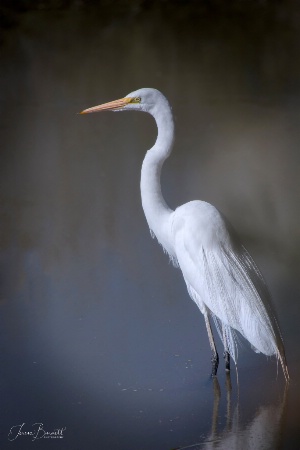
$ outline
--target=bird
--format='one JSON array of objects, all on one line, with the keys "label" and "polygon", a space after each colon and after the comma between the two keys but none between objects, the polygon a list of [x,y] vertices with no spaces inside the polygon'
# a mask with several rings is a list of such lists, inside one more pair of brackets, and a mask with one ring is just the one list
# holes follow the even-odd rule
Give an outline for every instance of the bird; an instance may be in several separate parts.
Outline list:
[{"label": "bird", "polygon": [[211,376],[216,378],[219,364],[219,357],[212,329],[213,321],[224,348],[225,371],[229,374],[231,358],[237,368],[238,345],[241,335],[248,341],[254,351],[268,356],[275,355],[280,362],[285,380],[290,380],[283,340],[269,290],[258,267],[240,240],[236,232],[224,215],[215,207],[206,201],[196,200],[183,204],[174,210],[169,207],[162,194],[161,185],[161,170],[166,159],[170,156],[174,142],[174,123],[172,109],[167,99],[159,90],[152,88],[143,88],[132,92],[122,98],[82,110],[80,114],[86,114],[104,111],[140,111],[148,113],[154,118],[157,128],[157,137],[154,145],[147,151],[142,164],[140,184],[142,206],[152,236],[156,238],[168,255],[174,266],[181,270],[190,297],[196,304],[203,315],[212,354],[211,361]]}]

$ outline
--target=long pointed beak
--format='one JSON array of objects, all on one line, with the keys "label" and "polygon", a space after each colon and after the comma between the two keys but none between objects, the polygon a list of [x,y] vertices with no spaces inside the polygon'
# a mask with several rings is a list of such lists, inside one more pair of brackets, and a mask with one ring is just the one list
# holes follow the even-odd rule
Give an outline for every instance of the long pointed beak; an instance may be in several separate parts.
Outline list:
[{"label": "long pointed beak", "polygon": [[80,112],[80,114],[92,113],[101,111],[106,110],[120,109],[125,106],[132,101],[132,98],[126,97],[124,98],[123,98],[106,103],[96,106],[86,109]]}]

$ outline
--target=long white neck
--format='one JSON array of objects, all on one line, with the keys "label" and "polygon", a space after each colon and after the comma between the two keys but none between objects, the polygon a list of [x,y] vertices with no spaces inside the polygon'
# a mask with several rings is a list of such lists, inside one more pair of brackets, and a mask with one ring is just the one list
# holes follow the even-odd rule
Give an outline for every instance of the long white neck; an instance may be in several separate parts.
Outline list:
[{"label": "long white neck", "polygon": [[149,227],[156,236],[159,241],[166,249],[170,253],[172,253],[169,243],[166,241],[168,233],[164,233],[170,216],[173,211],[169,208],[162,195],[160,177],[163,164],[165,160],[171,153],[174,136],[174,124],[171,109],[167,101],[150,111],[156,122],[158,130],[158,135],[155,144],[146,154],[142,165],[141,176],[141,190],[142,204]]}]

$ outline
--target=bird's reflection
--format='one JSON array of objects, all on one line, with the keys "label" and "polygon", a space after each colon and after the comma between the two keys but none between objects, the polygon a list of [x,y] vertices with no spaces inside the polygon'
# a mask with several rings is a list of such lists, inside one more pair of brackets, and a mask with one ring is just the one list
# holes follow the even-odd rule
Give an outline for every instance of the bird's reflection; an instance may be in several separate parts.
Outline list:
[{"label": "bird's reflection", "polygon": [[250,422],[242,423],[240,419],[240,405],[239,396],[233,411],[232,410],[232,400],[231,396],[232,390],[230,375],[226,374],[225,386],[226,388],[226,425],[222,431],[218,431],[218,423],[220,418],[219,413],[221,398],[221,389],[217,377],[214,377],[212,384],[213,390],[213,406],[211,427],[211,431],[204,441],[187,446],[180,447],[176,450],[191,450],[229,449],[233,450],[248,449],[277,449],[281,448],[281,443],[284,432],[285,419],[287,407],[288,385],[286,385],[281,401],[276,404],[265,406],[260,406],[257,410],[256,414]]}]

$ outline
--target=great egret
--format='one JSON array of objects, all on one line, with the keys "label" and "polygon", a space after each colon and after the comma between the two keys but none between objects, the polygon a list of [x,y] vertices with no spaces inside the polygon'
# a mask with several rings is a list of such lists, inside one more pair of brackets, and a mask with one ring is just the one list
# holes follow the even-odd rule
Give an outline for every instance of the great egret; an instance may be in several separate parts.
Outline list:
[{"label": "great egret", "polygon": [[166,204],[161,191],[160,174],[164,162],[171,152],[174,139],[174,124],[171,109],[167,100],[160,91],[150,88],[144,88],[133,92],[121,99],[83,110],[82,114],[106,110],[119,111],[135,110],[146,112],[152,115],[156,122],[158,133],[155,145],[147,152],[142,165],[141,176],[141,189],[142,205],[152,236],[155,236],[169,256],[174,265],[181,269],[189,294],[204,316],[210,345],[212,352],[212,376],[216,376],[219,363],[219,359],[210,322],[212,317],[224,346],[225,370],[230,371],[230,355],[236,365],[237,357],[237,342],[236,331],[242,334],[250,343],[253,349],[266,355],[275,355],[280,361],[286,382],[289,378],[283,342],[275,314],[272,309],[269,293],[261,273],[245,248],[239,241],[233,229],[221,213],[212,205],[204,201],[191,201],[173,210]]}]

